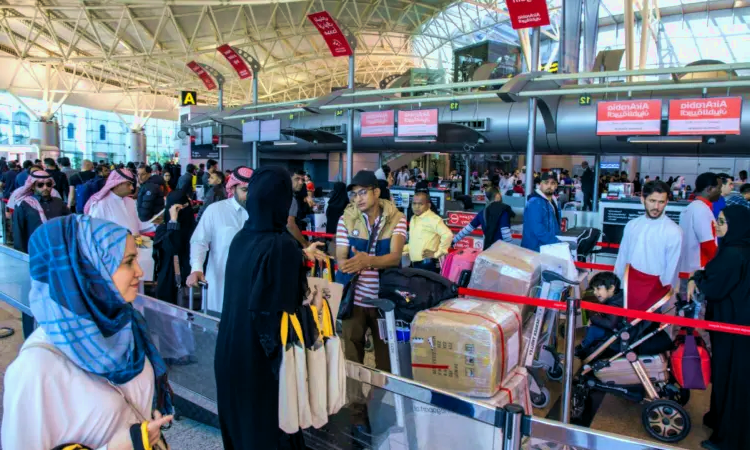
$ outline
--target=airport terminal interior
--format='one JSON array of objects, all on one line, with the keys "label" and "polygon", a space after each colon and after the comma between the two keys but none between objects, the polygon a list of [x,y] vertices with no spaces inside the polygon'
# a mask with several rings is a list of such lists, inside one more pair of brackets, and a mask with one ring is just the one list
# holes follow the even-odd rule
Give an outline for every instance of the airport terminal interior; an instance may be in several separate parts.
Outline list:
[{"label": "airport terminal interior", "polygon": [[8,0],[0,6],[0,450],[129,449],[496,450],[535,449],[750,449],[750,363],[750,198],[750,1],[737,0]]}]

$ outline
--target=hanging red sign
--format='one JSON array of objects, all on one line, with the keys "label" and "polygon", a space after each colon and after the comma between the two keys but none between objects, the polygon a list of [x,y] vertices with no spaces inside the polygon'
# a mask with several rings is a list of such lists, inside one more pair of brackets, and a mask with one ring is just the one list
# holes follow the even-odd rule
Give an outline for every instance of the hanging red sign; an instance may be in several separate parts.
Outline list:
[{"label": "hanging red sign", "polygon": [[397,136],[402,137],[427,136],[437,136],[438,132],[438,109],[430,109],[428,110],[400,110],[398,113],[398,127]]},{"label": "hanging red sign", "polygon": [[545,26],[550,25],[550,19],[546,0],[506,0],[507,9],[511,20],[512,29],[521,29]]},{"label": "hanging red sign", "polygon": [[328,46],[333,57],[346,56],[351,56],[353,52],[346,38],[335,21],[328,12],[323,11],[318,13],[308,14],[308,18],[318,30]]},{"label": "hanging red sign", "polygon": [[669,120],[668,135],[739,135],[742,101],[742,97],[724,97],[722,98],[680,99],[670,100],[669,107]]},{"label": "hanging red sign", "polygon": [[237,73],[240,79],[251,79],[253,75],[243,58],[228,44],[224,44],[216,48],[227,60]]},{"label": "hanging red sign", "polygon": [[390,137],[394,136],[394,110],[383,111],[365,112],[360,115],[360,133],[361,137]]},{"label": "hanging red sign", "polygon": [[186,64],[202,81],[207,90],[212,90],[217,87],[215,82],[209,73],[195,61],[191,61]]},{"label": "hanging red sign", "polygon": [[451,227],[458,227],[462,228],[469,224],[472,220],[476,217],[477,213],[471,212],[467,213],[465,212],[449,211],[447,224]]},{"label": "hanging red sign", "polygon": [[661,128],[661,115],[662,107],[661,100],[632,100],[628,101],[597,102],[597,135],[605,136],[659,135]]}]

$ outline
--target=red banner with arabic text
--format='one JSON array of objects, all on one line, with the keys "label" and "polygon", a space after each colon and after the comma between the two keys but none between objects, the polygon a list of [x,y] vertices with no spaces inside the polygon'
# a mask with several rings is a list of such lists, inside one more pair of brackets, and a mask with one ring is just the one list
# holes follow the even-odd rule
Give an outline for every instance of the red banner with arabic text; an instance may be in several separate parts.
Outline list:
[{"label": "red banner with arabic text", "polygon": [[310,14],[309,13],[308,18],[318,30],[328,46],[333,57],[347,56],[351,56],[353,52],[345,36],[331,15],[326,11]]},{"label": "red banner with arabic text", "polygon": [[202,81],[207,90],[214,90],[217,86],[215,82],[209,73],[195,61],[191,61],[186,64]]},{"label": "red banner with arabic text", "polygon": [[550,19],[546,0],[507,0],[506,3],[511,22],[512,28],[516,30],[521,29],[545,26],[550,25]]},{"label": "red banner with arabic text", "polygon": [[228,44],[224,44],[216,48],[227,60],[236,72],[240,79],[251,79],[253,75],[252,72],[242,57]]}]

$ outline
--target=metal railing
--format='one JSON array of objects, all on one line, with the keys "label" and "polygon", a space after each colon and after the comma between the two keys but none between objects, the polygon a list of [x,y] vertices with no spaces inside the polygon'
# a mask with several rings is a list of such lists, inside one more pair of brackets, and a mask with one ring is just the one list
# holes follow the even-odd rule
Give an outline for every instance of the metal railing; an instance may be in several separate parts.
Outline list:
[{"label": "metal railing", "polygon": [[[503,449],[515,450],[521,448],[522,437],[528,436],[546,441],[579,448],[619,450],[671,449],[677,448],[572,425],[524,414],[523,409],[515,405],[497,408],[477,400],[464,397],[382,371],[347,361],[347,377],[352,382],[362,383],[406,399],[435,407],[441,410],[503,431]],[[28,278],[28,255],[0,245],[0,300],[30,315],[27,296],[30,287],[17,287],[31,284]],[[217,318],[141,295],[137,301],[137,307],[149,310],[149,315],[157,314],[160,321],[172,321],[207,336],[209,340],[218,330],[219,322]],[[216,400],[212,395],[199,392],[173,381],[173,390],[177,396],[213,414],[217,413]],[[194,377],[203,383],[210,382],[210,378]],[[203,361],[213,372],[213,361]],[[174,331],[170,327],[167,332]]]}]

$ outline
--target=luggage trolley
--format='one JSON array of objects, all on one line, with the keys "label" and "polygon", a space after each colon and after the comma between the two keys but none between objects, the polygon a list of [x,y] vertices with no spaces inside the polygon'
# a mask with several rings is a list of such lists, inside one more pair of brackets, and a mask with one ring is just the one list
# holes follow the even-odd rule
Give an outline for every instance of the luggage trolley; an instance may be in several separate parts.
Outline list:
[{"label": "luggage trolley", "polygon": [[[557,332],[560,312],[556,310],[537,306],[532,323],[531,336],[525,348],[523,364],[529,372],[530,392],[532,405],[536,408],[545,408],[550,403],[550,391],[545,387],[539,372],[544,369],[549,380],[560,381],[563,377],[562,355],[557,351]],[[569,280],[553,271],[545,270],[541,276],[541,286],[537,288],[538,292],[537,298],[553,301],[561,301],[565,292],[572,286],[577,286],[579,281]]]}]

